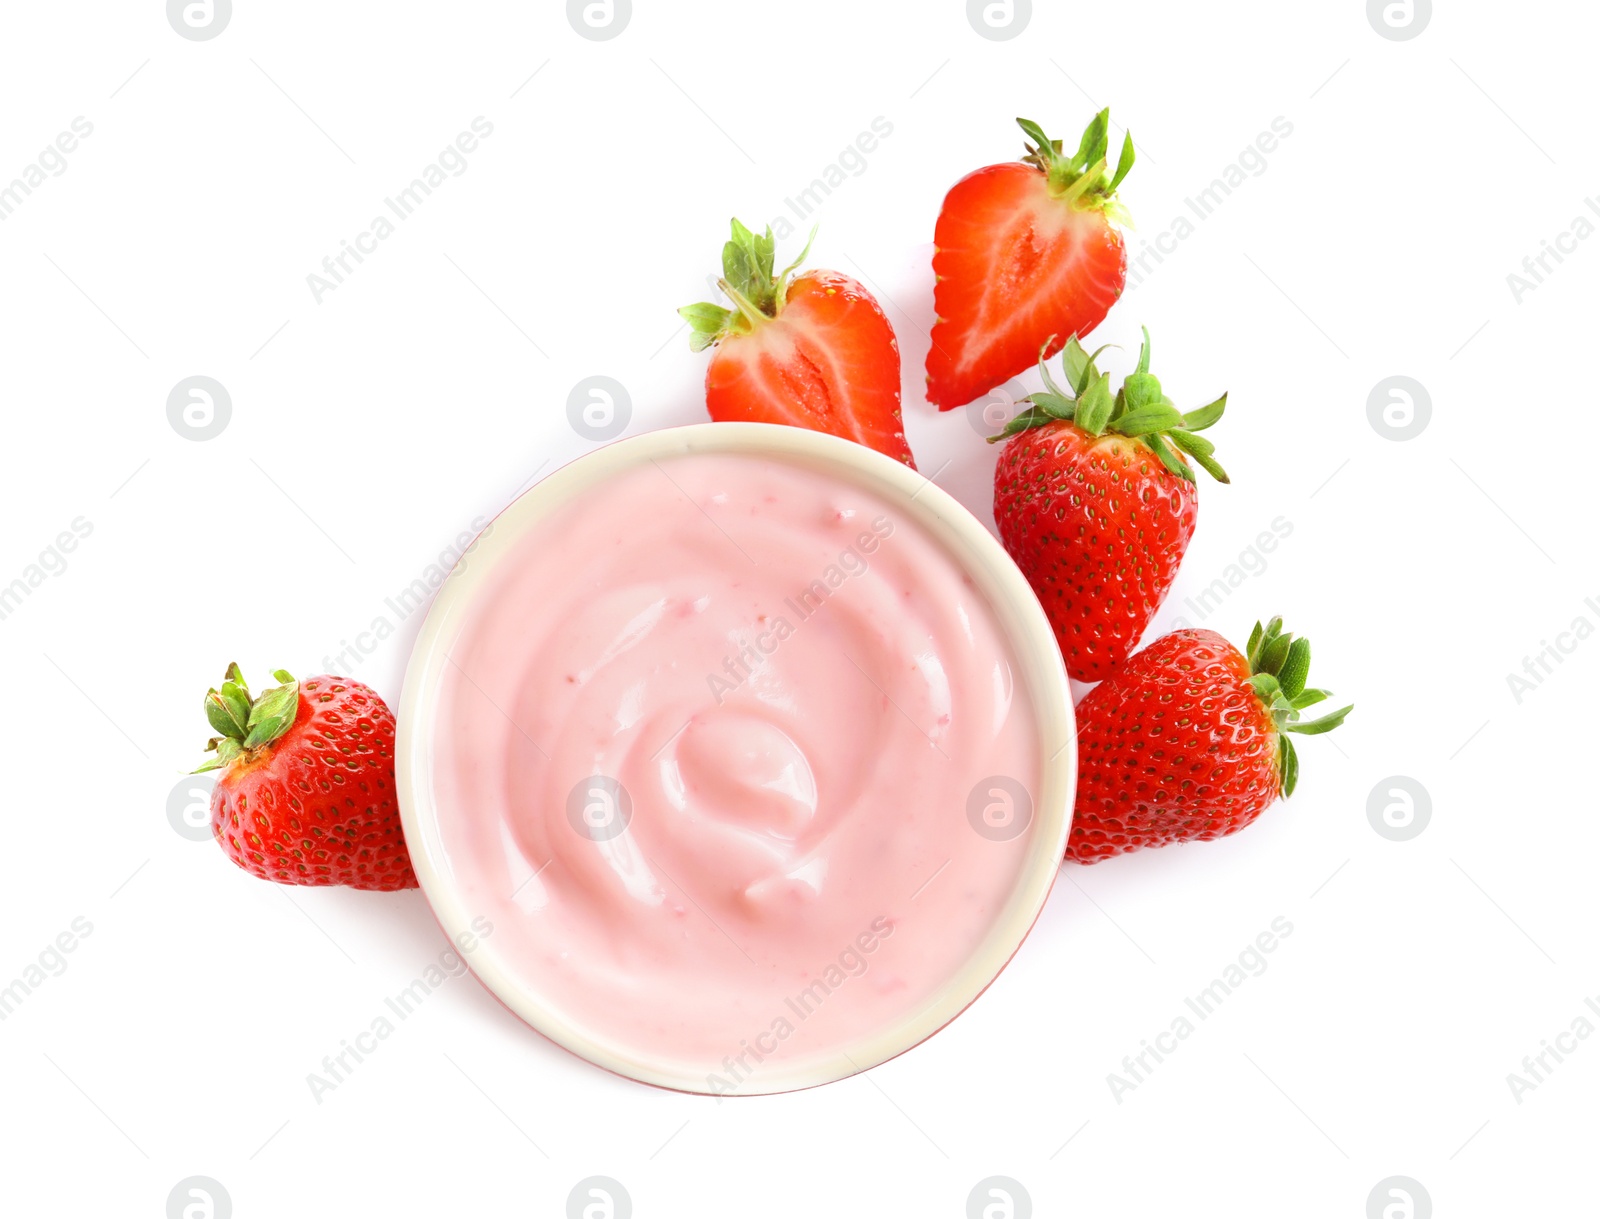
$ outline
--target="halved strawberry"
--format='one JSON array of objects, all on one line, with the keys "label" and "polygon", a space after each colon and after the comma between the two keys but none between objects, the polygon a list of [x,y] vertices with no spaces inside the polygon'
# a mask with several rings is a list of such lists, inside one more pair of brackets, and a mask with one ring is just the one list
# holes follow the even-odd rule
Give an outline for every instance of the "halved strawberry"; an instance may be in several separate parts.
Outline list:
[{"label": "halved strawberry", "polygon": [[935,319],[926,364],[929,400],[945,411],[965,404],[1035,364],[1043,347],[1047,356],[1059,351],[1069,336],[1085,337],[1102,321],[1125,287],[1126,256],[1123,237],[1111,221],[1127,219],[1114,193],[1135,162],[1131,136],[1125,136],[1115,173],[1107,175],[1108,110],[1100,111],[1085,130],[1077,152],[1070,158],[1031,120],[1016,120],[1032,142],[1023,161],[989,166],[964,177],[947,194],[935,228]]},{"label": "halved strawberry", "polygon": [[700,303],[678,310],[692,327],[691,345],[695,352],[716,345],[706,381],[706,404],[712,419],[780,423],[830,433],[868,446],[915,467],[901,421],[899,349],[891,325],[873,296],[856,280],[834,271],[813,270],[788,281],[810,246],[782,273],[774,277],[774,239],[770,228],[759,237],[734,218],[731,239],[724,247],[721,288],[736,308]]}]

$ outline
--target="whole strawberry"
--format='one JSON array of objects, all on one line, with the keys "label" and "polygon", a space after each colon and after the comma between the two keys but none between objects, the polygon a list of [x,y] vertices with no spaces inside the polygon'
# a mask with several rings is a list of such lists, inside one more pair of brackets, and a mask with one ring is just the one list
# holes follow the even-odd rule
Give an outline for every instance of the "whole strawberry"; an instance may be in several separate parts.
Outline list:
[{"label": "whole strawberry", "polygon": [[706,378],[706,404],[712,419],[777,423],[830,433],[875,449],[916,468],[901,422],[900,351],[890,323],[871,293],[853,278],[831,270],[812,270],[789,278],[808,253],[810,244],[788,268],[774,275],[775,241],[770,227],[759,237],[734,218],[731,239],[723,248],[723,276],[717,283],[735,308],[704,302],[680,308],[679,313],[691,325],[691,350],[715,347]]},{"label": "whole strawberry", "polygon": [[962,406],[1033,365],[1042,347],[1053,355],[1067,335],[1086,336],[1099,324],[1124,290],[1126,272],[1125,240],[1114,222],[1127,219],[1115,192],[1134,164],[1132,136],[1125,136],[1114,172],[1107,166],[1109,113],[1103,109],[1086,127],[1076,152],[1069,156],[1031,120],[1016,120],[1031,142],[1022,161],[990,165],[970,173],[951,188],[943,202],[934,233],[935,317],[926,363],[928,399],[944,411]]},{"label": "whole strawberry", "polygon": [[1113,396],[1108,379],[1074,338],[1069,340],[1061,361],[1071,392],[1058,387],[1041,358],[1040,366],[1049,389],[1025,399],[1030,405],[991,441],[1007,441],[995,471],[994,511],[1002,542],[1031,585],[1053,627],[1069,674],[1079,681],[1101,681],[1115,672],[1134,648],[1171,587],[1195,527],[1198,509],[1197,487],[1184,453],[1219,481],[1229,480],[1212,456],[1214,445],[1196,433],[1222,418],[1227,395],[1197,410],[1181,415],[1149,370],[1151,344],[1146,330],[1137,369]]},{"label": "whole strawberry", "polygon": [[230,665],[220,689],[209,690],[204,703],[208,722],[220,734],[206,746],[216,754],[195,772],[220,770],[212,801],[212,832],[227,856],[254,876],[286,884],[345,885],[374,891],[417,887],[402,831],[395,791],[395,719],[379,695],[352,679],[321,675],[300,683],[281,669],[273,674],[281,684],[253,699],[236,664]]},{"label": "whole strawberry", "polygon": [[1073,824],[1065,855],[1083,864],[1146,847],[1229,836],[1251,823],[1280,796],[1291,796],[1298,779],[1298,759],[1290,734],[1317,735],[1339,727],[1353,707],[1348,706],[1314,720],[1301,721],[1300,712],[1328,697],[1329,691],[1306,687],[1310,663],[1310,642],[1283,632],[1280,617],[1255,625],[1245,656],[1214,631],[1193,628],[1168,634],[1133,656],[1118,673],[1092,690],[1077,707],[1079,772]]}]

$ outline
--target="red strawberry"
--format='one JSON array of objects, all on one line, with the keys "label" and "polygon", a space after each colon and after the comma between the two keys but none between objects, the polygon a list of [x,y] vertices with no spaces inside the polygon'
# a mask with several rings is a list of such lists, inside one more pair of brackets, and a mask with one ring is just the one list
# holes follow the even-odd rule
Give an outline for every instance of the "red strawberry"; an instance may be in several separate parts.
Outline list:
[{"label": "red strawberry", "polygon": [[732,310],[706,302],[678,310],[693,328],[691,344],[695,352],[716,345],[706,382],[707,406],[712,419],[781,423],[829,433],[872,447],[915,468],[901,419],[899,350],[891,325],[873,296],[854,279],[833,271],[811,270],[788,282],[806,251],[778,276],[774,277],[774,239],[770,228],[759,238],[734,218],[732,239],[724,246],[721,289],[736,306]]},{"label": "red strawberry", "polygon": [[1309,642],[1281,632],[1281,619],[1275,617],[1264,628],[1257,622],[1244,656],[1216,632],[1192,628],[1165,635],[1133,657],[1118,673],[1092,690],[1077,707],[1079,770],[1074,819],[1066,855],[1083,864],[1146,847],[1223,837],[1246,827],[1280,796],[1292,796],[1298,777],[1298,759],[1289,734],[1316,735],[1338,727],[1352,707],[1302,722],[1299,712],[1327,698],[1329,691],[1305,688],[1311,658]]},{"label": "red strawberry", "polygon": [[298,683],[282,669],[273,674],[282,684],[252,698],[236,664],[230,666],[220,690],[209,690],[204,706],[209,723],[220,735],[207,745],[217,753],[196,771],[221,770],[212,798],[212,832],[229,858],[254,876],[286,884],[347,885],[360,889],[393,890],[417,886],[403,835],[395,792],[395,719],[376,692],[352,679],[323,675]]},{"label": "red strawberry", "polygon": [[1195,481],[1183,452],[1222,483],[1228,477],[1212,457],[1213,445],[1195,433],[1214,424],[1224,414],[1226,395],[1188,415],[1177,412],[1149,370],[1150,344],[1146,330],[1138,367],[1113,398],[1108,379],[1073,337],[1062,358],[1071,394],[1058,387],[1040,360],[1048,391],[1027,397],[1028,406],[992,442],[1009,438],[995,469],[994,511],[1002,542],[1032,586],[1052,624],[1070,676],[1084,682],[1108,678],[1133,650],[1170,588],[1195,527],[1198,507]]},{"label": "red strawberry", "polygon": [[1124,291],[1126,262],[1123,237],[1111,221],[1127,219],[1114,193],[1135,162],[1131,136],[1125,136],[1115,173],[1107,175],[1108,111],[1103,110],[1088,124],[1077,152],[1069,158],[1031,120],[1016,120],[1032,142],[1023,161],[988,166],[964,177],[947,194],[934,230],[935,319],[926,364],[929,400],[945,411],[967,403],[1033,365],[1043,347],[1053,355],[1069,335],[1088,336]]}]

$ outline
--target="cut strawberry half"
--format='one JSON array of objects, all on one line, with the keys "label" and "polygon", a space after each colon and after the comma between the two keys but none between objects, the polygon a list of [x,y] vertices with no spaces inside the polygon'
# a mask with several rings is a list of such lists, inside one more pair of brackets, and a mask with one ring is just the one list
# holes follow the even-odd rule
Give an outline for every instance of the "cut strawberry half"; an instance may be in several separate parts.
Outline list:
[{"label": "cut strawberry half", "polygon": [[1109,112],[1104,109],[1088,124],[1076,153],[1069,157],[1031,120],[1016,120],[1032,142],[1023,161],[989,166],[962,178],[947,195],[935,228],[935,319],[926,364],[929,400],[945,411],[966,404],[1034,364],[1041,354],[1054,355],[1072,334],[1085,338],[1104,318],[1125,286],[1126,256],[1122,234],[1113,223],[1127,218],[1114,193],[1135,162],[1132,138],[1126,135],[1114,173],[1107,169]]},{"label": "cut strawberry half", "polygon": [[700,302],[678,311],[692,326],[691,347],[697,351],[716,346],[706,378],[706,404],[712,419],[777,423],[830,433],[877,450],[914,467],[901,418],[899,349],[891,325],[871,293],[851,277],[832,271],[814,269],[789,280],[811,245],[787,269],[774,276],[774,239],[770,229],[759,237],[734,218],[731,239],[723,249],[723,276],[717,284],[735,307]]}]

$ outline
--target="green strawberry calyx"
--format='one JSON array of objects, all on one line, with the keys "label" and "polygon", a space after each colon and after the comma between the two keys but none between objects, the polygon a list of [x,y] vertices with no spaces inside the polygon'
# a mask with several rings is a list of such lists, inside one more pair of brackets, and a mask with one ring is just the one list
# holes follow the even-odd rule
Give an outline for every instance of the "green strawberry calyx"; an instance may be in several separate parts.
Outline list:
[{"label": "green strawberry calyx", "polygon": [[691,325],[691,351],[699,352],[730,335],[748,334],[780,314],[786,297],[789,277],[807,257],[817,231],[814,226],[801,254],[782,272],[774,275],[775,240],[770,225],[760,237],[735,218],[731,219],[732,237],[724,246],[722,257],[723,273],[716,284],[734,305],[732,309],[705,301],[680,308],[677,313]]},{"label": "green strawberry calyx", "polygon": [[277,670],[272,674],[280,684],[252,697],[238,665],[231,663],[220,688],[212,688],[206,693],[204,709],[208,722],[219,735],[208,742],[205,749],[213,754],[191,773],[200,773],[225,767],[238,758],[265,747],[283,736],[295,721],[299,707],[299,684],[286,670]]},{"label": "green strawberry calyx", "polygon": [[1300,719],[1302,711],[1328,698],[1332,691],[1307,687],[1311,656],[1309,640],[1282,631],[1282,617],[1274,617],[1263,626],[1258,620],[1250,636],[1246,651],[1252,674],[1250,683],[1270,715],[1279,734],[1280,792],[1285,797],[1291,796],[1298,781],[1298,759],[1290,734],[1320,735],[1338,728],[1353,708],[1353,704],[1311,720]]},{"label": "green strawberry calyx", "polygon": [[1110,433],[1138,439],[1151,449],[1169,472],[1192,483],[1196,480],[1188,464],[1175,454],[1174,448],[1186,453],[1218,482],[1229,483],[1229,477],[1214,457],[1215,445],[1197,433],[1214,425],[1224,414],[1228,395],[1187,413],[1180,412],[1162,390],[1159,380],[1149,371],[1151,342],[1145,327],[1137,368],[1113,395],[1109,375],[1101,373],[1095,363],[1108,344],[1088,354],[1073,335],[1062,350],[1062,367],[1070,392],[1054,381],[1044,358],[1050,342],[1041,350],[1039,367],[1048,389],[1024,397],[1027,406],[998,434],[989,438],[991,444],[1050,423],[1068,421],[1095,438]]},{"label": "green strawberry calyx", "polygon": [[1064,154],[1061,140],[1050,140],[1037,123],[1020,117],[1015,120],[1031,141],[1023,160],[1046,173],[1050,195],[1080,210],[1098,210],[1123,223],[1130,222],[1127,213],[1115,196],[1116,190],[1133,166],[1136,154],[1130,132],[1126,132],[1115,171],[1110,171],[1107,156],[1109,148],[1109,109],[1102,109],[1090,122],[1083,132],[1077,152],[1069,157]]}]

